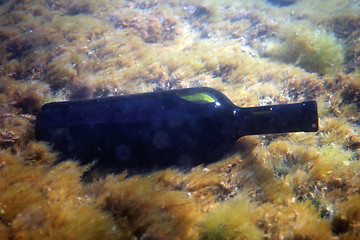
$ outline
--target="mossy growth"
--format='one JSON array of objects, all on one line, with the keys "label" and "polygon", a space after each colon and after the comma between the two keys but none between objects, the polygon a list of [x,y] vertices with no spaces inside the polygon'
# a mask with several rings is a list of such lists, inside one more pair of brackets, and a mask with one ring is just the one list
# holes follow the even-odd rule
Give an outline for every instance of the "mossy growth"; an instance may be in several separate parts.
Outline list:
[{"label": "mossy growth", "polygon": [[228,201],[221,204],[211,212],[206,215],[205,218],[203,228],[200,234],[200,240],[219,240],[242,239],[261,239],[264,233],[260,228],[258,228],[255,222],[255,213],[254,208],[257,206],[253,203],[250,203],[248,198],[244,196],[242,197],[239,196],[238,199],[233,199]]},{"label": "mossy growth", "polygon": [[61,16],[54,18],[53,22],[49,24],[49,28],[50,27],[59,32],[70,42],[73,41],[80,41],[82,42],[88,40],[97,39],[107,30],[105,22],[98,19],[85,14],[78,14],[73,16]]},{"label": "mossy growth", "polygon": [[148,238],[149,239],[196,239],[198,234],[198,226],[201,215],[192,198],[188,195],[180,191],[170,190],[159,185],[154,182],[155,179],[151,176],[136,176],[127,179],[123,179],[124,175],[118,176],[107,176],[100,184],[98,204],[103,206],[105,210],[112,213],[116,219],[117,229],[119,229],[118,239]]},{"label": "mossy growth", "polygon": [[297,23],[282,28],[278,34],[283,41],[279,43],[268,43],[264,52],[264,56],[287,63],[291,63],[304,69],[310,72],[316,72],[322,75],[328,73],[332,73],[341,70],[344,59],[344,48],[334,35],[322,29],[314,29],[307,26],[302,26],[301,23]]},{"label": "mossy growth", "polygon": [[0,182],[0,239],[6,236],[12,239],[115,239],[117,232],[114,221],[110,214],[106,213],[98,206],[94,204],[94,200],[90,194],[86,195],[86,187],[80,183],[81,178],[86,168],[80,167],[73,161],[66,161],[54,166],[52,164],[56,159],[56,154],[51,154],[49,148],[45,145],[32,142],[25,151],[17,153],[20,157],[16,156],[9,151],[0,150],[0,178],[6,180]]},{"label": "mossy growth", "polygon": [[74,54],[65,54],[56,58],[54,58],[48,66],[46,77],[46,81],[50,84],[53,89],[57,90],[65,86],[70,86],[75,80],[78,76],[79,69],[81,64],[84,60],[84,55],[78,54],[72,53]]},{"label": "mossy growth", "polygon": [[357,193],[349,198],[348,200],[340,203],[339,211],[336,214],[332,222],[332,228],[333,232],[342,237],[341,239],[358,239],[360,229],[359,225],[360,221],[360,195]]},{"label": "mossy growth", "polygon": [[330,221],[320,218],[316,209],[308,200],[304,202],[294,202],[287,205],[278,205],[267,203],[262,204],[255,210],[254,217],[257,223],[263,227],[266,232],[267,239],[302,239],[327,240],[332,238],[331,227]]},{"label": "mossy growth", "polygon": [[320,150],[320,156],[317,160],[310,172],[315,178],[320,178],[324,177],[329,174],[334,175],[340,176],[342,171],[346,169],[354,159],[355,156],[353,152],[348,150],[343,149],[338,145],[324,145]]}]

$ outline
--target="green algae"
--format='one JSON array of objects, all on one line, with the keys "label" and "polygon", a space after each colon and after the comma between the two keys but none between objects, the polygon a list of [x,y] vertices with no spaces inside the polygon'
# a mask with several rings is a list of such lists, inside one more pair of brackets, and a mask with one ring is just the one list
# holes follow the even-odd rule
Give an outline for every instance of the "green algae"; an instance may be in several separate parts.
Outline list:
[{"label": "green algae", "polygon": [[241,239],[259,239],[262,237],[263,233],[256,225],[254,221],[254,208],[253,204],[249,203],[249,199],[244,198],[240,198],[235,200],[230,200],[223,204],[215,208],[212,212],[208,213],[205,217],[203,230],[200,234],[200,240],[213,240],[218,239],[218,240]]},{"label": "green algae", "polygon": [[265,50],[265,56],[287,63],[291,63],[297,66],[301,67],[310,72],[315,72],[320,74],[333,73],[337,71],[341,71],[341,67],[344,61],[344,55],[345,51],[343,46],[339,42],[335,35],[320,29],[311,29],[301,26],[289,26],[279,35],[284,38],[283,43],[271,45]]},{"label": "green algae", "polygon": [[[0,21],[0,148],[0,174],[4,180],[0,184],[0,238],[8,239],[25,238],[68,238],[85,239],[102,238],[117,239],[121,238],[216,239],[356,239],[359,229],[359,198],[358,194],[360,165],[359,98],[359,8],[354,1],[334,1],[328,2],[301,0],[290,6],[279,8],[260,0],[248,1],[78,1],[74,2],[38,1],[24,1],[20,2],[2,1]],[[220,90],[239,106],[285,103],[315,99],[319,106],[320,128],[317,134],[298,133],[241,138],[225,159],[209,166],[200,166],[188,172],[170,169],[145,176],[127,177],[120,175],[93,178],[91,184],[81,179],[84,169],[70,160],[59,165],[53,165],[57,158],[48,145],[34,141],[33,123],[42,103],[51,101],[105,96],[195,86],[209,86]]]}]

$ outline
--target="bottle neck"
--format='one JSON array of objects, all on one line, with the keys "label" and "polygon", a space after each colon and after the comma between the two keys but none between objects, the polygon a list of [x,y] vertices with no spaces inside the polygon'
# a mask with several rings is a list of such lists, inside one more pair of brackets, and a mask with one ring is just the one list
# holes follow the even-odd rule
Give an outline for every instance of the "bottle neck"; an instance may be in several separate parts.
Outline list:
[{"label": "bottle neck", "polygon": [[240,136],[262,134],[294,132],[298,132],[302,131],[307,132],[316,132],[318,129],[318,119],[316,101],[309,101],[300,103],[278,105],[244,108],[237,108],[234,112],[239,131]]}]

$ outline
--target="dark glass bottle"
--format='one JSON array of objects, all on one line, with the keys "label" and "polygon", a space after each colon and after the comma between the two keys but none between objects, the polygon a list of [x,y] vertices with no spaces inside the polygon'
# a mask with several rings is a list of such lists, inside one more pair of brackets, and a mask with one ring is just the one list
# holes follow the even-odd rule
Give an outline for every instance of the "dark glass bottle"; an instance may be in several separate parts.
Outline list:
[{"label": "dark glass bottle", "polygon": [[301,103],[245,108],[236,107],[223,93],[211,88],[202,87],[168,91],[147,93],[87,100],[49,103],[43,106],[36,122],[36,139],[51,142],[62,154],[62,158],[73,158],[80,159],[82,163],[91,162],[95,160],[98,167],[110,168],[116,171],[130,169],[141,172],[172,166],[182,166],[186,168],[219,160],[233,145],[239,138],[246,135],[293,132],[302,131],[317,131],[318,127],[317,107],[315,100]]}]

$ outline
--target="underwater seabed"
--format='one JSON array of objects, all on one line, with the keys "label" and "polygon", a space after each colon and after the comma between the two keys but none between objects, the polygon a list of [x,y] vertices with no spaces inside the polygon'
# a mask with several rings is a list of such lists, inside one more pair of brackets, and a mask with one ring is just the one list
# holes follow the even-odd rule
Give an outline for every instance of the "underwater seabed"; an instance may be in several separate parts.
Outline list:
[{"label": "underwater seabed", "polygon": [[[356,1],[269,0],[233,1],[158,0],[154,1],[89,0],[67,1],[39,0],[29,1],[1,0],[0,6],[0,239],[305,239],[360,239],[360,138],[359,134],[360,112],[360,3]],[[171,168],[149,174],[127,176],[126,172],[106,175],[95,174],[82,179],[89,166],[80,166],[75,158],[55,164],[59,155],[48,143],[35,141],[34,123],[41,106],[48,102],[90,98],[191,87],[206,86],[220,90],[237,105],[243,107],[316,100],[319,108],[319,131],[315,133],[298,133],[242,137],[223,160],[207,166],[199,166],[189,170]]]}]

